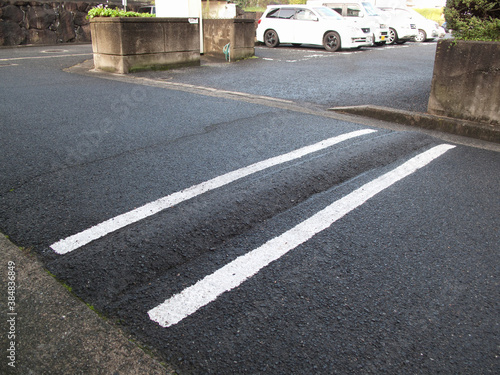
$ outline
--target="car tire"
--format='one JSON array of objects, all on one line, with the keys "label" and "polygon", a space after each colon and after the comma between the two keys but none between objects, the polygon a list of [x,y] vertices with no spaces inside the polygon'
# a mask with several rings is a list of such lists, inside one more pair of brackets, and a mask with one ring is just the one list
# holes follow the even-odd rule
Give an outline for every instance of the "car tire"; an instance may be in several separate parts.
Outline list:
[{"label": "car tire", "polygon": [[277,33],[275,30],[269,29],[271,30],[267,30],[264,35],[264,42],[267,47],[273,48],[279,45],[279,38]]},{"label": "car tire", "polygon": [[340,36],[337,32],[333,31],[330,31],[325,34],[323,38],[323,45],[325,49],[329,52],[335,52],[341,49],[341,41]]},{"label": "car tire", "polygon": [[421,42],[425,42],[427,38],[427,35],[425,31],[419,28],[417,36],[414,39],[415,41],[420,43]]},{"label": "car tire", "polygon": [[395,29],[391,28],[389,30],[388,38],[386,43],[389,45],[391,45],[398,42],[398,37],[397,32]]}]

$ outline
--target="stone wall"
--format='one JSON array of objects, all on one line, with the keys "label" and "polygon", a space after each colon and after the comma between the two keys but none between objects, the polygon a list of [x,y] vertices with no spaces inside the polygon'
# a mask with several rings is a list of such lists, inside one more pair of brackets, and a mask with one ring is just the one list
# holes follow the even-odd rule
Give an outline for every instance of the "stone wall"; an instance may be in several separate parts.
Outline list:
[{"label": "stone wall", "polygon": [[[32,44],[39,44],[52,45],[62,43],[91,43],[89,20],[86,19],[88,10],[103,2],[53,2],[31,1],[0,0],[0,46],[10,46]],[[121,2],[109,6],[121,6]]]},{"label": "stone wall", "polygon": [[432,114],[492,124],[500,127],[500,42],[484,42],[441,40],[438,44],[435,61],[431,92],[427,111]]},{"label": "stone wall", "polygon": [[[86,19],[87,13],[91,8],[103,2],[85,2],[81,1],[73,2],[59,1],[61,2],[39,1],[0,0],[0,46],[10,46],[34,44],[43,45],[54,45],[62,43],[91,43],[91,37],[89,20]],[[239,11],[237,15],[238,20],[242,18],[255,20],[255,24],[261,13],[247,13]],[[143,3],[129,1],[128,10],[137,10]],[[121,7],[121,1],[109,1],[109,7]],[[246,28],[249,25],[240,25],[237,29]],[[249,54],[238,47],[243,55]],[[222,48],[215,47],[211,50],[220,49],[221,52]]]}]

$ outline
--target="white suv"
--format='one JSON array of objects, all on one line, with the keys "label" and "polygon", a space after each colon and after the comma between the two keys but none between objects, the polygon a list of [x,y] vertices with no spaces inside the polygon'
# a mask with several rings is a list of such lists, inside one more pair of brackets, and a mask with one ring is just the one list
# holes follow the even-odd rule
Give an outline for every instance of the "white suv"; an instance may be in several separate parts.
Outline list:
[{"label": "white suv", "polygon": [[380,46],[381,45],[385,44],[389,35],[389,28],[377,10],[370,1],[346,0],[308,0],[307,5],[321,5],[332,9],[364,30],[368,29],[370,31],[373,38],[373,44]]},{"label": "white suv", "polygon": [[266,10],[258,22],[257,32],[257,41],[262,42],[269,47],[275,47],[281,43],[297,45],[305,44],[316,45],[322,45],[328,51],[337,51],[342,48],[348,49],[372,45],[372,36],[366,34],[358,27],[351,25],[337,13],[327,7],[300,5],[270,5]]}]

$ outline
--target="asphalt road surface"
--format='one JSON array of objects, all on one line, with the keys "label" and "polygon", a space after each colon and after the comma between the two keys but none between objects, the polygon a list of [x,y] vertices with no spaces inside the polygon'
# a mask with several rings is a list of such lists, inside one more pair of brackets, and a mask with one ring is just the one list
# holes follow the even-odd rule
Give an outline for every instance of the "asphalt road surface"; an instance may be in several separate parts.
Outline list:
[{"label": "asphalt road surface", "polygon": [[1,133],[0,230],[18,245],[28,248],[40,257],[48,269],[84,300],[180,373],[209,374],[455,373],[476,374],[499,373],[499,217],[500,155],[495,146],[473,147],[415,131],[391,130],[365,120],[348,120],[324,109],[335,105],[375,104],[425,112],[432,74],[435,43],[426,43],[329,54],[318,48],[256,48],[258,58],[230,64],[214,63],[195,68],[121,76],[64,70],[91,57],[89,46],[43,47],[0,49],[0,125]]}]

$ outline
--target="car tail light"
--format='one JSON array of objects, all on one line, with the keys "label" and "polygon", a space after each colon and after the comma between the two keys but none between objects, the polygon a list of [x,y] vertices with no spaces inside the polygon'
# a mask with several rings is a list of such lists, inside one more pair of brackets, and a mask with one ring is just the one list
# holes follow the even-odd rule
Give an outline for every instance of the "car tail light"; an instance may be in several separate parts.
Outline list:
[{"label": "car tail light", "polygon": [[259,19],[258,22],[259,25],[261,23],[261,19]]}]

